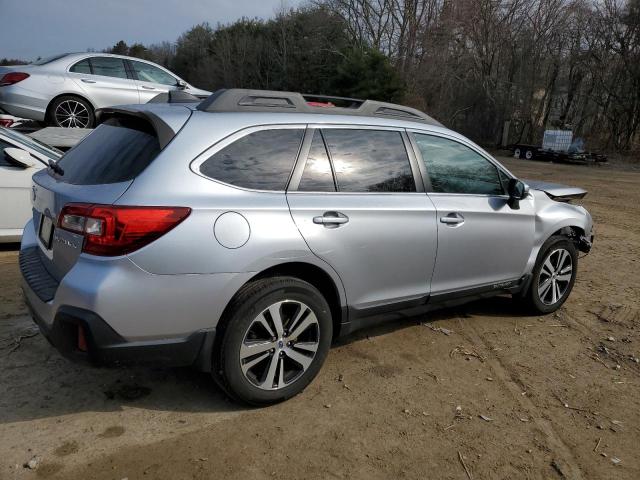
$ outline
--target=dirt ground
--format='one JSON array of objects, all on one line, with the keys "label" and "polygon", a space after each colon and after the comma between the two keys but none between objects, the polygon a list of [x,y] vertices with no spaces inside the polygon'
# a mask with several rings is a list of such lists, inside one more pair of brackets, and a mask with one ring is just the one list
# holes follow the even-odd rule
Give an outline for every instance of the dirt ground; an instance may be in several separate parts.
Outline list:
[{"label": "dirt ground", "polygon": [[[21,299],[16,247],[0,252],[0,478],[121,479],[125,478],[218,479],[280,478],[425,479],[640,478],[640,172],[614,166],[594,167],[550,164],[504,159],[505,164],[523,178],[542,179],[584,187],[591,191],[583,202],[595,218],[596,240],[592,253],[581,260],[574,292],[560,312],[549,316],[523,316],[507,298],[495,298],[362,332],[334,346],[318,378],[299,396],[278,406],[250,410],[227,401],[206,375],[186,369],[98,369],[73,364],[60,357],[35,330]],[[35,457],[34,471],[22,465]]]}]

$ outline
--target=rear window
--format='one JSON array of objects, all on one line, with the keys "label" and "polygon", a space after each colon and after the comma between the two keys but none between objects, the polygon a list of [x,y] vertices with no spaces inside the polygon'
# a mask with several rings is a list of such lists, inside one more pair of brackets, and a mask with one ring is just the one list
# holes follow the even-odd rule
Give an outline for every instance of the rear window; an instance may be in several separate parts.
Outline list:
[{"label": "rear window", "polygon": [[153,128],[146,122],[137,118],[121,117],[115,117],[107,120],[99,126],[79,144],[65,154],[59,162],[64,172],[60,179],[68,183],[80,185],[103,184],[115,183],[132,180],[143,171],[160,152],[160,144]]}]

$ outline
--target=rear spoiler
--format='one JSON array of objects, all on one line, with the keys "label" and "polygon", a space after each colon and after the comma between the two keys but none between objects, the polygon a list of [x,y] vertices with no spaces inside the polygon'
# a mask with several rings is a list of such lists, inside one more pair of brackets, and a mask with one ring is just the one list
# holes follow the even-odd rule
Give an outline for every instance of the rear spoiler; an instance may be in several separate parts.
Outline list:
[{"label": "rear spoiler", "polygon": [[176,133],[170,126],[157,115],[150,111],[131,109],[124,107],[107,107],[95,111],[96,119],[96,126],[102,123],[108,119],[120,116],[131,116],[139,118],[149,123],[155,131],[159,141],[161,150],[175,137]]}]

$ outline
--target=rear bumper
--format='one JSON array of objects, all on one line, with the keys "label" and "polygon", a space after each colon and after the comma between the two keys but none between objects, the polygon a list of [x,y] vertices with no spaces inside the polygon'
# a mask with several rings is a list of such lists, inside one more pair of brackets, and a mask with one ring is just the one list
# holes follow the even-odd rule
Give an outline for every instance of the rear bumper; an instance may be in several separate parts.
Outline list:
[{"label": "rear bumper", "polygon": [[[52,324],[47,325],[30,303],[27,296],[27,305],[34,320],[43,335],[63,356],[75,361],[86,361],[99,365],[117,365],[139,363],[170,367],[187,366],[194,366],[207,371],[216,330],[211,330],[195,332],[183,339],[172,339],[161,341],[128,342],[116,332],[98,315],[93,312],[70,306],[63,306],[58,309]],[[80,336],[85,340],[81,348]]]},{"label": "rear bumper", "polygon": [[49,101],[48,97],[28,89],[21,87],[17,84],[8,86],[0,87],[0,107],[8,113],[15,116],[44,122],[46,114],[46,109]]}]

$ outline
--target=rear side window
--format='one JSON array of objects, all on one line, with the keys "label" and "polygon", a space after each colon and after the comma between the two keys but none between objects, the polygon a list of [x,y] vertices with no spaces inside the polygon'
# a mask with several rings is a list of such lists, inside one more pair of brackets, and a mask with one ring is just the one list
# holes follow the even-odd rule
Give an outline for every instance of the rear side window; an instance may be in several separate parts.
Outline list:
[{"label": "rear side window", "polygon": [[335,172],[338,191],[343,192],[415,192],[416,188],[409,160],[401,134],[394,131],[346,129],[324,129],[323,133],[333,164]]},{"label": "rear side window", "polygon": [[100,125],[80,143],[66,153],[59,162],[64,172],[60,179],[67,183],[83,185],[116,183],[131,180],[141,173],[160,152],[160,145],[154,130],[147,122],[134,118],[120,117],[108,119]]},{"label": "rear side window", "polygon": [[334,180],[330,162],[320,130],[315,130],[312,142],[301,179],[298,187],[298,191],[324,192],[335,192],[335,187]]},{"label": "rear side window", "polygon": [[259,190],[284,191],[298,154],[304,133],[304,129],[271,129],[258,131],[247,135],[237,140],[214,154],[200,165],[200,172],[207,177],[240,187]]},{"label": "rear side window", "polygon": [[123,60],[119,58],[109,57],[93,57],[90,61],[93,75],[98,75],[121,78],[128,78]]},{"label": "rear side window", "polygon": [[91,74],[91,66],[88,58],[75,64],[70,68],[70,72],[85,74]]}]

